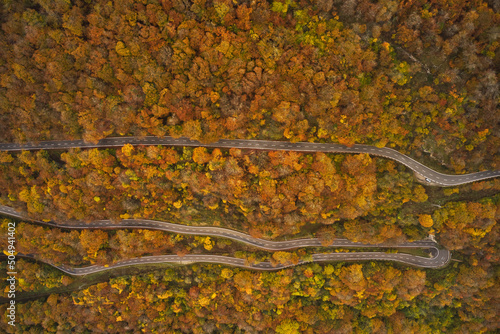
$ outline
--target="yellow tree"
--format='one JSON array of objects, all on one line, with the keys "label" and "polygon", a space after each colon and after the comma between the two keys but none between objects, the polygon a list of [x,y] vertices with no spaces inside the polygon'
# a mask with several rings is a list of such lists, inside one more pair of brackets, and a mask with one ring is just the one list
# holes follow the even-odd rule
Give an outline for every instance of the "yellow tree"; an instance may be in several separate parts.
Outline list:
[{"label": "yellow tree", "polygon": [[105,231],[99,230],[92,231],[90,230],[83,230],[80,234],[80,243],[87,253],[89,258],[95,259],[99,250],[107,245],[108,241],[108,235]]},{"label": "yellow tree", "polygon": [[421,214],[423,215],[419,215],[419,223],[424,227],[425,227],[429,228],[433,226],[434,222],[431,216],[427,214]]}]

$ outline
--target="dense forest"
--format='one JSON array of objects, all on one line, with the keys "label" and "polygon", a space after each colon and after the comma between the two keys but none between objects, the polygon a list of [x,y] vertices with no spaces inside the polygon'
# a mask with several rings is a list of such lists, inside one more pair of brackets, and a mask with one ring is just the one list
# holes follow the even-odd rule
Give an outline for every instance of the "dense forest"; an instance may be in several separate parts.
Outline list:
[{"label": "dense forest", "polygon": [[457,172],[499,168],[498,97],[499,31],[500,17],[497,6],[480,0],[399,2],[386,0],[216,1],[197,0],[161,1],[82,1],[26,1],[4,1],[0,14],[0,105],[2,109],[0,141],[19,141],[81,137],[91,142],[110,135],[181,135],[208,142],[223,138],[266,138],[296,141],[333,141],[347,144],[364,143],[398,148],[403,152],[429,153],[435,161]]},{"label": "dense forest", "polygon": [[[391,160],[367,155],[126,145],[121,148],[10,152],[0,152],[0,203],[27,214],[27,220],[0,217],[0,248],[8,249],[8,224],[16,222],[16,250],[32,258],[18,258],[16,327],[1,320],[0,330],[10,333],[340,333],[494,333],[500,329],[499,243],[500,178],[443,189],[420,184],[408,168]],[[82,139],[91,143],[110,136],[182,136],[208,143],[223,139],[259,139],[372,145],[393,148],[442,173],[457,174],[500,169],[499,92],[500,40],[500,5],[498,1],[470,0],[231,0],[4,0],[0,6],[0,142]],[[74,266],[105,265],[141,256],[165,254],[215,254],[239,257],[251,263],[262,261],[292,264],[311,256],[313,248],[294,249],[284,252],[267,252],[223,238],[181,235],[153,230],[66,230],[34,224],[31,220],[73,223],[109,219],[117,223],[130,217],[160,220],[186,225],[228,227],[269,241],[317,236],[324,246],[319,251],[348,251],[328,248],[337,237],[372,244],[395,245],[434,236],[439,245],[452,251],[453,261],[443,269],[419,269],[391,262],[311,263],[269,273],[212,264],[164,265],[121,270],[101,276],[71,277],[46,264]],[[8,290],[6,265],[2,261],[0,289]],[[0,314],[7,314],[7,304],[0,304]]]},{"label": "dense forest", "polygon": [[[461,264],[457,262],[440,271],[415,269],[387,263],[366,262],[353,264],[309,264],[275,272],[259,272],[205,264],[157,269],[147,273],[115,277],[71,293],[53,293],[44,298],[19,304],[19,332],[64,332],[72,330],[77,332],[132,333],[140,331],[154,333],[252,333],[271,331],[284,334],[303,333],[473,333],[494,332],[498,327],[498,282],[494,267],[498,262],[497,251],[479,262],[469,261],[465,255]],[[74,279],[34,263],[20,261],[19,268],[22,272],[21,291],[45,291],[49,288],[69,286]],[[79,248],[86,248],[85,236],[80,235],[81,246],[77,246],[79,235],[75,231],[66,236],[54,231],[48,235],[49,240],[58,237],[68,243],[51,252],[62,254],[69,248],[69,239]],[[134,246],[141,242],[141,238],[151,239],[143,231],[143,236],[134,235]],[[108,247],[116,247],[116,238],[124,239],[125,231],[122,236],[112,236]],[[31,246],[48,250],[55,243]],[[3,322],[0,326],[7,331],[12,330]],[[22,233],[28,236],[29,230],[28,223]],[[155,246],[164,251],[164,246]]]},{"label": "dense forest", "polygon": [[438,207],[463,193],[464,198],[480,197],[485,193],[497,193],[500,188],[500,179],[493,179],[459,187],[435,190],[418,184],[405,167],[386,159],[372,158],[366,154],[358,155],[306,154],[291,152],[266,152],[232,149],[223,152],[219,149],[191,148],[136,147],[128,145],[118,150],[73,150],[59,154],[42,152],[22,152],[15,157],[0,151],[0,192],[3,203],[29,213],[38,220],[83,220],[141,218],[151,218],[195,225],[210,225],[230,227],[245,231],[255,237],[273,238],[302,232],[302,227],[314,225],[324,228],[317,232],[326,239],[344,236],[351,240],[375,243],[422,239],[430,232],[446,232],[450,243],[460,244],[468,240],[458,233],[473,227],[473,218],[495,219],[498,201],[496,196],[474,206],[462,206],[460,212],[467,216],[461,225],[457,217],[452,224],[461,226],[460,231],[449,227],[448,213],[436,214],[442,211]]},{"label": "dense forest", "polygon": [[[156,333],[256,332],[274,329],[276,333],[379,333],[396,332],[421,333],[425,332],[478,333],[498,328],[498,248],[499,228],[495,222],[500,215],[499,197],[495,196],[477,201],[450,201],[431,215],[435,225],[443,224],[439,242],[456,251],[459,261],[441,270],[422,270],[386,263],[365,262],[356,264],[306,265],[276,272],[263,273],[205,264],[159,269],[139,275],[116,277],[74,292],[70,295],[53,293],[49,297],[19,304],[20,332],[42,329],[45,333],[68,330],[114,333],[133,332],[139,329]],[[18,223],[18,250],[54,264],[87,265],[91,263],[111,263],[115,260],[143,255],[178,252],[211,252],[219,254],[235,247],[231,242],[203,237],[171,235],[163,232],[143,230],[93,231],[64,231],[23,223]],[[68,286],[76,279],[36,263],[21,260],[17,265],[20,273],[19,292],[43,292]],[[6,235],[8,219],[2,221],[2,236]],[[304,256],[300,249],[294,255]],[[2,322],[3,327],[7,332],[10,328]],[[6,244],[6,238],[2,238],[2,247]]]}]

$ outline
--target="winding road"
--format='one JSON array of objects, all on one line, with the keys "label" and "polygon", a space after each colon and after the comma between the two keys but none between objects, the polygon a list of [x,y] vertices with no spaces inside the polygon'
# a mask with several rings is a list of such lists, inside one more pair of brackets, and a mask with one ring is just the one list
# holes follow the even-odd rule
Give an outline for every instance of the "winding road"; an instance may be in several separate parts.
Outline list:
[{"label": "winding road", "polygon": [[[224,264],[258,270],[277,270],[308,262],[355,261],[370,261],[374,260],[389,261],[394,261],[422,268],[438,268],[446,266],[451,259],[451,253],[445,249],[440,249],[436,243],[430,240],[418,241],[389,246],[385,245],[365,244],[344,239],[336,239],[329,247],[356,248],[420,248],[429,249],[432,257],[428,258],[414,255],[400,253],[366,252],[312,254],[312,261],[300,261],[296,264],[284,265],[279,264],[274,266],[269,262],[263,262],[255,264],[247,264],[244,259],[215,255],[190,254],[185,256],[171,255],[148,256],[120,261],[108,266],[95,265],[82,268],[74,268],[63,266],[54,266],[62,271],[71,275],[84,275],[108,270],[120,267],[145,264],[166,263],[187,264],[197,262]],[[74,229],[117,229],[121,228],[152,229],[166,231],[181,234],[202,235],[226,238],[270,251],[285,250],[302,247],[322,247],[321,242],[318,238],[299,239],[284,241],[270,241],[253,237],[247,234],[225,228],[215,227],[204,227],[188,226],[153,220],[137,219],[124,219],[119,224],[106,220],[95,221],[90,223],[77,222],[70,224],[36,221],[41,224],[59,228]],[[0,206],[0,214],[31,220],[24,214],[18,212],[8,206]]]},{"label": "winding road", "polygon": [[[205,144],[187,138],[159,137],[111,137],[100,140],[97,144],[87,143],[82,140],[44,141],[32,144],[0,143],[0,151],[44,150],[58,150],[74,148],[93,148],[120,147],[126,144],[200,147],[217,148],[238,148],[242,149],[337,153],[365,153],[395,160],[414,171],[418,179],[430,185],[441,186],[454,186],[492,178],[500,176],[500,171],[490,171],[461,175],[450,175],[439,173],[403,154],[391,149],[357,144],[351,147],[330,143],[314,143],[304,142],[292,143],[279,141],[257,140],[220,140],[215,143]],[[250,235],[228,229],[216,227],[197,227],[174,224],[160,221],[140,219],[125,219],[118,224],[108,220],[95,221],[90,223],[77,222],[69,224],[62,224],[51,222],[37,222],[54,227],[72,229],[105,229],[132,228],[161,230],[181,234],[202,235],[227,238],[263,249],[272,251],[285,250],[302,247],[321,247],[321,242],[318,238],[300,239],[285,241],[270,241],[251,237]],[[452,255],[447,249],[440,249],[436,243],[430,240],[426,240],[389,246],[359,243],[337,238],[330,247],[356,248],[422,248],[429,249],[432,256],[428,258],[414,255],[398,253],[368,252],[313,254],[311,262],[378,260],[393,261],[424,268],[438,268],[448,265]],[[177,255],[148,256],[121,261],[109,266],[95,265],[83,268],[71,268],[57,265],[57,268],[71,275],[84,275],[126,266],[167,262],[182,264],[197,262],[216,263],[261,270],[277,270],[294,265],[273,265],[267,261],[256,264],[247,264],[245,260],[226,256],[190,254],[181,257]],[[0,214],[26,219],[30,219],[9,207],[0,206]],[[298,264],[305,263],[301,260]]]},{"label": "winding road", "polygon": [[258,140],[230,140],[222,139],[215,143],[205,144],[187,138],[159,137],[148,136],[143,138],[131,137],[111,137],[100,140],[97,144],[87,143],[81,140],[45,141],[38,143],[19,144],[13,143],[0,143],[0,151],[45,150],[80,148],[91,148],[120,147],[126,144],[141,145],[185,146],[194,147],[223,148],[233,148],[263,150],[273,150],[307,152],[344,153],[365,153],[394,160],[406,166],[415,172],[418,179],[430,185],[439,186],[455,186],[492,178],[500,177],[500,171],[485,171],[476,173],[457,175],[442,174],[393,149],[357,144],[350,147],[332,143],[319,143],[301,142],[293,143],[280,141]]}]

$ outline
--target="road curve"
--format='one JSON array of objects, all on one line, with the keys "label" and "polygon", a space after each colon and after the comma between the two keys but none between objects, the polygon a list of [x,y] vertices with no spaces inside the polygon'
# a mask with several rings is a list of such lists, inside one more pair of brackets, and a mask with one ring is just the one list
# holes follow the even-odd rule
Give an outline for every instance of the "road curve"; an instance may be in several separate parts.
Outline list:
[{"label": "road curve", "polygon": [[91,148],[120,147],[126,144],[139,145],[189,146],[194,147],[225,148],[234,148],[264,150],[337,153],[365,153],[394,160],[406,166],[415,172],[419,178],[430,185],[441,186],[454,186],[492,178],[500,177],[500,171],[489,171],[460,175],[450,175],[440,173],[393,149],[387,148],[379,148],[374,146],[357,144],[351,147],[332,143],[319,143],[301,142],[293,143],[280,141],[235,139],[231,140],[222,139],[215,143],[205,144],[187,138],[157,137],[148,136],[143,138],[131,137],[111,137],[100,140],[97,144],[87,143],[81,140],[45,141],[38,143],[19,144],[11,143],[0,143],[0,151],[7,151],[68,149],[73,148]]},{"label": "road curve", "polygon": [[[114,264],[106,266],[100,265],[95,265],[79,268],[69,267],[64,265],[58,266],[46,261],[37,259],[36,260],[52,266],[70,275],[77,276],[81,276],[105,271],[123,267],[151,264],[172,263],[170,264],[186,265],[196,263],[209,263],[226,265],[255,270],[270,271],[279,270],[307,263],[316,262],[322,263],[329,262],[371,261],[375,260],[396,262],[417,267],[434,269],[445,266],[451,260],[451,254],[446,252],[439,256],[432,258],[428,258],[407,254],[376,252],[355,252],[351,253],[332,253],[312,254],[312,261],[306,261],[300,260],[295,264],[278,264],[274,265],[267,261],[254,264],[249,264],[243,259],[232,257],[217,255],[188,254],[183,256],[173,255],[168,255],[148,256],[119,261]],[[22,255],[22,257],[33,258],[32,256],[26,256]]]},{"label": "road curve", "polygon": [[[215,227],[205,227],[187,226],[160,221],[140,219],[125,219],[118,224],[107,220],[102,220],[89,223],[77,222],[73,224],[61,224],[53,222],[47,222],[35,221],[41,224],[59,228],[76,229],[113,229],[124,228],[153,229],[182,234],[204,235],[227,238],[263,249],[272,251],[285,250],[302,247],[318,247],[322,245],[318,238],[298,239],[286,241],[270,241],[253,237],[247,234],[225,228]],[[426,268],[439,268],[447,265],[451,258],[451,254],[448,250],[439,248],[435,242],[428,240],[410,242],[397,245],[388,245],[365,244],[344,239],[337,239],[328,247],[359,248],[423,248],[431,250],[432,257],[428,258],[407,254],[376,252],[334,253],[324,254],[314,254],[312,262],[380,260],[385,261],[395,261],[414,266]],[[72,268],[64,266],[54,266],[70,275],[83,275],[125,266],[166,262],[181,264],[196,262],[204,262],[224,264],[259,270],[276,270],[295,265],[283,265],[273,266],[268,262],[262,262],[258,264],[246,264],[244,260],[226,256],[189,254],[182,257],[175,255],[150,256],[120,261],[107,267],[98,265],[82,268]],[[0,206],[0,213],[14,217],[25,219],[29,218],[9,207]],[[296,264],[305,263],[302,261]]]},{"label": "road curve", "polygon": [[256,270],[271,271],[283,269],[294,266],[312,262],[355,261],[371,261],[375,260],[386,261],[392,261],[423,268],[431,268],[444,267],[450,260],[450,255],[440,258],[428,258],[406,254],[390,254],[382,252],[357,252],[353,253],[339,253],[313,254],[313,261],[304,261],[300,260],[297,264],[292,264],[286,265],[278,264],[274,266],[269,262],[262,262],[255,264],[249,264],[243,259],[225,256],[215,255],[208,255],[188,254],[181,257],[177,255],[169,255],[149,256],[120,261],[114,264],[108,266],[96,265],[80,268],[74,268],[63,266],[56,266],[49,264],[70,275],[78,276],[96,273],[122,267],[149,264],[168,263],[184,265],[195,263],[208,263],[221,264],[239,267]]}]

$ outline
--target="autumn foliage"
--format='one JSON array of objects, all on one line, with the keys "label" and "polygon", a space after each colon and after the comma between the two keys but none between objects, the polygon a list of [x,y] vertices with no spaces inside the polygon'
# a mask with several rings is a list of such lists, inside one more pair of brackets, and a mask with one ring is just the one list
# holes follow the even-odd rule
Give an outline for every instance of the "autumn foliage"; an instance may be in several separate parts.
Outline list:
[{"label": "autumn foliage", "polygon": [[[500,8],[497,1],[285,0],[161,0],[123,1],[5,0],[0,9],[0,142],[81,139],[92,143],[109,136],[182,136],[208,143],[223,138],[234,138],[362,144],[392,147],[446,174],[500,169],[499,141],[498,82]],[[499,178],[444,190],[419,184],[407,168],[392,161],[366,155],[126,145],[122,148],[8,153],[0,151],[0,203],[28,214],[33,219],[71,223],[104,219],[150,218],[184,224],[229,227],[265,239],[317,236],[325,247],[339,237],[365,243],[392,245],[433,235],[441,245],[453,251],[454,262],[442,270],[419,270],[389,263],[308,264],[276,272],[257,272],[213,265],[194,265],[164,268],[147,274],[115,277],[71,293],[62,293],[73,279],[32,260],[18,261],[20,292],[51,292],[50,296],[17,304],[17,329],[0,322],[4,332],[191,333],[493,333],[498,330],[498,250],[500,207]],[[204,236],[182,236],[147,230],[98,230],[66,231],[18,222],[18,250],[55,264],[84,265],[113,263],[122,259],[153,254],[224,253],[239,248],[231,243]],[[267,254],[272,263],[291,265],[308,255],[305,250]],[[253,264],[264,255],[240,250],[236,255]],[[6,245],[5,233],[0,236],[0,244]]]},{"label": "autumn foliage", "polygon": [[111,135],[180,135],[207,142],[223,138],[251,138],[337,142],[347,145],[359,143],[396,147],[405,152],[430,152],[432,157],[456,172],[498,168],[498,156],[486,154],[498,150],[497,111],[498,86],[494,64],[499,62],[494,30],[500,21],[497,6],[484,1],[412,1],[399,4],[391,1],[325,0],[233,2],[200,0],[189,4],[181,1],[143,1],[125,0],[118,4],[106,1],[83,2],[11,1],[2,10],[0,36],[0,108],[7,111],[0,116],[0,141],[82,138],[92,142]]}]

